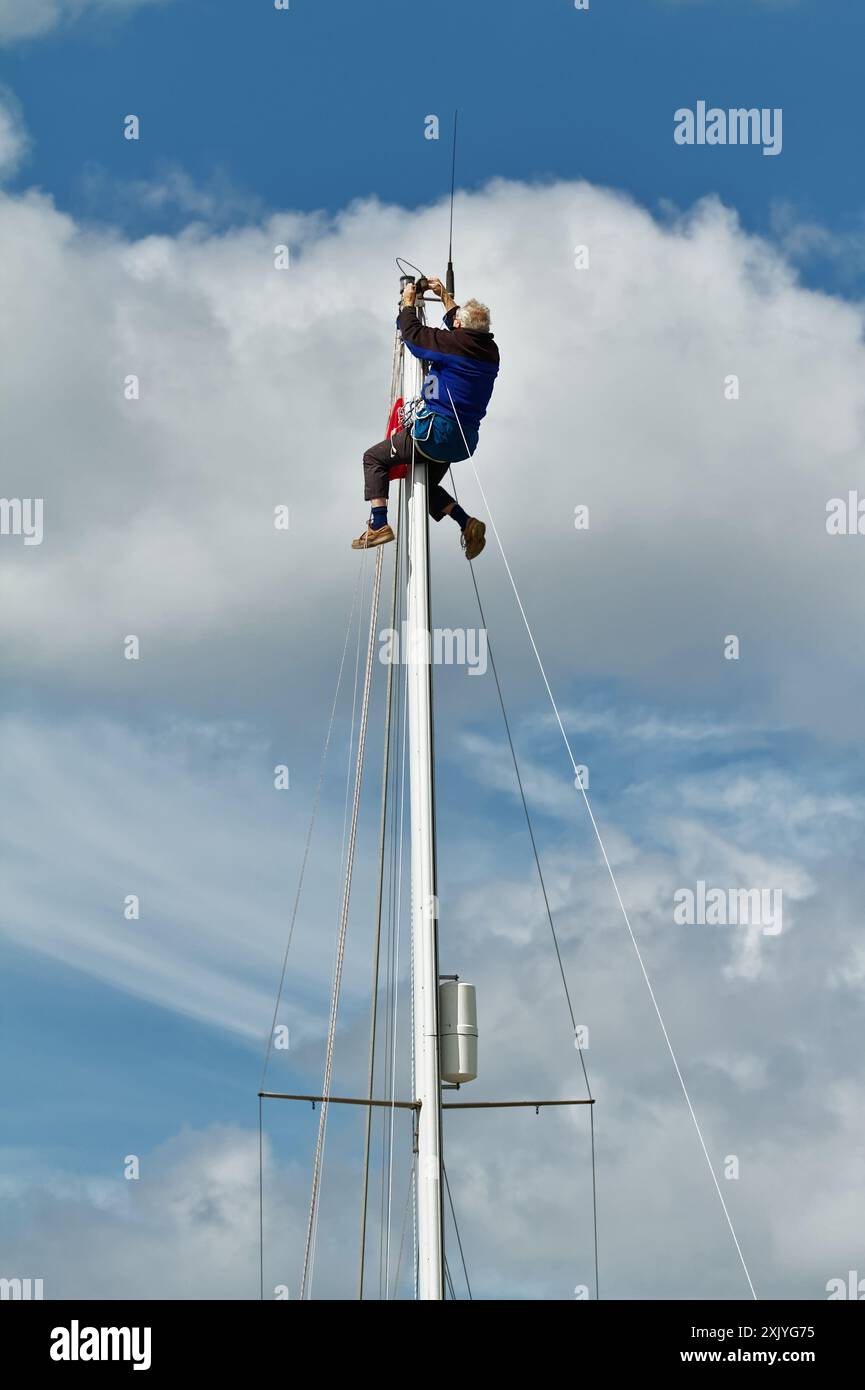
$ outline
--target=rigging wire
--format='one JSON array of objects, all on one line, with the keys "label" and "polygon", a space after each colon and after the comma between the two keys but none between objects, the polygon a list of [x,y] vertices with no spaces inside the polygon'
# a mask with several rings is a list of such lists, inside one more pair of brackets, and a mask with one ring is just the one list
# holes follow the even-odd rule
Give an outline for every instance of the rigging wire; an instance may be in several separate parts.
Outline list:
[{"label": "rigging wire", "polygon": [[469,1301],[473,1299],[463,1247],[446,1169],[443,1163],[442,1169],[455,1232],[456,1236],[465,1279],[469,1297]]},{"label": "rigging wire", "polygon": [[[392,1022],[395,1005],[395,941],[398,931],[398,886],[402,878],[402,839],[404,816],[405,753],[407,732],[406,709],[407,696],[404,692],[402,699],[397,699],[396,757],[394,763],[391,801],[396,809],[391,825],[389,884],[388,964],[387,979],[387,1008],[384,1028],[385,1036],[385,1097],[394,1095],[391,1089],[391,1056],[394,1036]],[[384,1298],[385,1256],[385,1222],[387,1178],[388,1111],[382,1109],[381,1150],[382,1154],[379,1235],[379,1299]],[[403,529],[399,528],[397,545],[403,550]],[[401,625],[403,595],[401,590],[398,614]],[[405,509],[404,492],[401,497],[401,517]]]},{"label": "rigging wire", "polygon": [[[576,1019],[539,853],[502,688],[492,646],[488,636],[487,649],[503,719],[505,730],[544,904],[563,987],[573,1034],[576,1039],[577,1029]],[[594,1106],[590,1106],[590,1128],[595,1296],[599,1299],[599,1264],[598,1241],[596,1152],[594,1126]],[[482,627],[488,633],[488,626],[473,563],[469,567]],[[594,1099],[589,1079],[583,1049],[578,1048],[588,1099]],[[458,500],[451,468],[449,475],[455,498]]]},{"label": "rigging wire", "polygon": [[[351,770],[357,712],[357,698],[360,667],[361,633],[362,625],[360,620],[363,610],[366,582],[366,555],[364,551],[361,558],[362,583],[360,608],[358,616],[353,697],[346,772],[343,824],[340,854],[340,881],[343,881],[346,863],[346,847],[351,787]],[[338,937],[336,950],[338,953]]]},{"label": "rigging wire", "polygon": [[[344,671],[350,636],[358,604],[363,567],[359,566],[355,579],[353,593],[337,675],[336,686],[331,706],[327,730],[320,761],[318,779],[306,837],[296,891],[271,1024],[265,1051],[259,1090],[264,1090],[268,1065],[272,1052],[276,1023],[284,989],[288,961],[304,885],[310,850],[317,818]],[[263,1300],[264,1243],[263,1238],[264,1212],[263,1173],[263,1127],[262,1098],[259,1094],[259,1241],[260,1295]]]},{"label": "rigging wire", "polygon": [[260,1276],[260,1300],[264,1300],[264,1254],[263,1231],[263,1119],[262,1110],[263,1098],[259,1094],[258,1101],[259,1156],[259,1254]]},{"label": "rigging wire", "polygon": [[[342,654],[336,691],[322,760],[322,766],[303,859],[300,881],[293,911],[289,938],[285,953],[276,1007],[274,1012],[274,1022],[268,1040],[262,1077],[262,1088],[273,1043],[275,1022],[284,985],[287,961],[298,908],[313,829],[323,781],[324,767],[334,722],[335,710],[344,668],[346,654],[354,612],[357,605],[358,586],[360,582],[360,572],[355,584],[354,596]],[[541,886],[573,1028],[576,1031],[575,1018],[497,670],[490,650],[490,657]],[[395,918],[396,945],[393,955],[396,993],[393,995],[392,1040],[389,1048],[393,1071],[392,1070],[391,1095],[395,1094],[397,1005],[398,1005],[398,955],[399,955],[399,932],[398,932],[400,909],[399,909],[402,885],[402,830],[403,830],[404,789],[405,789],[405,760],[403,756],[401,775],[402,775],[402,798],[401,797],[400,824],[399,824],[399,867],[396,875],[397,895],[396,895],[397,910]],[[259,1096],[259,1216],[260,1216],[260,1285],[263,1299],[263,1125],[262,1125],[262,1103]],[[393,1110],[391,1110],[387,1221],[382,1223],[387,1231],[387,1260],[386,1260],[386,1271],[389,1271],[390,1264],[390,1229],[391,1229],[392,1181],[393,1180]],[[348,867],[346,866],[345,847],[347,816],[348,816],[348,780],[347,778],[346,804],[344,809],[343,846],[341,860],[345,869],[350,876],[354,855],[353,837],[356,834],[356,812],[353,814],[352,840],[349,845]],[[455,1210],[444,1165],[442,1170],[470,1298],[472,1298],[469,1280]],[[360,659],[360,624],[358,624],[358,638],[355,665],[354,700],[353,700],[351,735],[349,740],[349,764],[351,751],[354,745],[354,727],[355,727],[358,675],[359,676],[359,659]],[[362,771],[362,742],[365,741],[366,709],[362,712],[361,733],[359,734],[358,757],[358,766],[355,779],[355,798],[359,792],[359,779]],[[375,614],[377,612],[378,593],[380,584],[380,555],[377,558],[379,562],[376,575],[375,595],[373,600],[373,612],[371,616],[370,644],[372,640],[372,627]],[[415,1242],[416,1242],[416,1183],[415,1183],[415,1160],[413,1158],[410,1172],[409,1195],[407,1202],[415,1194]],[[397,1266],[395,1287],[398,1286],[399,1274],[405,1234],[406,1215],[404,1214]],[[482,624],[487,627],[473,566],[470,567]],[[326,1121],[327,1101],[323,1102],[320,1116],[320,1138]],[[591,1099],[591,1091],[582,1050],[579,1053],[588,1092]],[[597,1290],[597,1221],[595,1204],[595,1262],[596,1262],[596,1290]],[[301,1297],[304,1297],[304,1291],[307,1283],[307,1261],[305,1257]],[[446,1267],[446,1274],[452,1299],[456,1297],[449,1269]],[[339,945],[337,947],[337,961],[334,969],[341,975],[342,963]],[[594,1130],[592,1126],[593,1197],[595,1187],[595,1170],[594,1170]],[[411,1029],[411,1040],[412,1040],[412,1077],[414,1078],[414,1029]],[[451,191],[451,239],[452,239],[453,195],[453,174]],[[392,830],[391,860],[394,865],[394,839]],[[317,1229],[317,1204],[314,1219],[311,1211],[311,1220]],[[389,1274],[386,1272],[385,1287],[389,1296]],[[454,127],[454,160],[456,146],[456,114]],[[329,1076],[323,1093],[325,1096],[329,1093]],[[415,1284],[417,1279],[417,1258],[415,1258]],[[368,703],[368,687],[365,689],[365,704]],[[407,720],[405,721],[403,731],[404,738],[407,731]],[[386,794],[386,773],[383,780],[383,788]],[[368,650],[367,678],[369,677],[369,650]],[[313,1260],[314,1260],[315,1234],[313,1233]],[[391,906],[393,905],[392,884],[391,884]],[[496,531],[496,537],[501,549],[501,543]],[[395,562],[395,587],[396,587],[396,566],[398,562]],[[329,1031],[329,1047],[332,1039]],[[382,1118],[386,1120],[387,1111]],[[309,1243],[306,1254],[309,1255]],[[361,571],[365,568],[362,566],[358,568]],[[318,1181],[320,1187],[320,1170]],[[361,1289],[363,1277],[361,1273]],[[310,1283],[311,1283],[311,1270],[310,1270]],[[511,575],[511,583],[514,583]],[[367,1146],[367,1158],[368,1158],[368,1146]]]},{"label": "rigging wire", "polygon": [[[323,753],[318,785],[306,841],[299,882],[293,910],[288,940],[284,957],[273,1022],[268,1039],[262,1075],[262,1090],[268,1065],[272,1050],[277,1016],[283,990],[289,952],[292,941],[314,826],[318,810],[326,760],[331,738],[351,628],[357,606],[358,591],[365,568],[362,564],[358,569],[351,609],[342,651],[336,689]],[[516,756],[506,709],[494,660],[490,650],[490,656],[510,747],[541,885],[573,1027],[576,1031],[576,1024],[558,942],[552,917],[532,826]],[[396,1039],[398,996],[398,973],[400,904],[402,881],[402,853],[403,811],[405,788],[405,760],[403,755],[401,774],[402,782],[399,833],[399,865],[396,875],[397,890],[396,899],[396,912],[394,920],[396,946],[393,954],[395,990],[392,1017],[392,1037],[389,1049],[392,1066],[391,1095],[395,1094]],[[370,645],[368,649],[367,678],[365,683],[364,702],[358,746],[358,762],[355,779],[355,800],[359,791],[359,779],[362,773],[362,745],[365,740],[368,697],[369,665],[373,626],[377,609],[380,580],[381,556],[379,554],[370,624]],[[259,1095],[259,1234],[260,1256],[260,1294],[263,1300],[264,1277],[263,1262],[263,1130],[262,1099]],[[390,1294],[389,1280],[394,1138],[393,1127],[393,1108],[391,1111],[389,1158],[387,1221],[381,1222],[387,1232],[387,1250],[385,1284],[388,1298]],[[356,833],[356,808],[353,806],[352,837],[346,862],[346,832],[347,828],[350,779],[347,773],[346,792],[343,823],[343,841],[340,859],[347,876],[350,876],[354,852],[354,837]],[[312,1235],[312,1258],[309,1271],[309,1283],[311,1283],[318,1215],[316,1185],[320,1190],[321,1174],[321,1156],[317,1145],[316,1164],[318,1175],[313,1178],[314,1191],[310,1216]],[[354,742],[360,658],[360,621],[358,627],[351,729],[349,741],[349,769]],[[453,1201],[446,1172],[442,1164],[449,1203],[470,1299],[472,1294]],[[413,1157],[410,1175],[408,1202],[414,1195],[415,1209],[414,1234],[416,1250],[416,1202],[415,1161]],[[451,199],[451,249],[452,241],[456,140],[456,116],[455,112]],[[395,1288],[398,1284],[405,1233],[406,1212],[404,1215],[395,1282]],[[328,1106],[326,1100],[322,1104],[319,1121],[319,1136],[323,1152],[323,1134]],[[341,947],[338,940],[334,987],[338,991],[337,975],[341,977],[342,963]],[[482,623],[486,627],[485,618],[474,571],[471,566],[474,587]],[[309,1230],[301,1293],[304,1298],[307,1284],[307,1263],[310,1255]],[[386,808],[387,776],[387,746],[385,752],[385,771],[383,777],[383,803]],[[414,1087],[414,1030],[412,1025],[411,1032],[412,1056],[412,1084]],[[591,1092],[582,1051],[580,1056],[588,1092],[591,1098]],[[452,1298],[456,1298],[449,1268],[446,1272]],[[596,1284],[597,1289],[597,1228],[595,1224]],[[329,1095],[329,1076],[327,1072],[323,1095]],[[361,1265],[361,1295],[363,1284],[363,1244],[362,1240]],[[592,1132],[593,1189],[594,1185],[594,1132]],[[394,586],[396,592],[398,557],[395,563]],[[394,836],[392,831],[391,859],[394,863]],[[329,1029],[328,1044],[332,1054],[332,1035]],[[369,1137],[367,1133],[366,1163],[369,1155]],[[415,1261],[415,1286],[417,1279],[417,1251]],[[407,734],[407,720],[404,720],[403,735]],[[395,344],[395,361],[400,348]],[[402,489],[400,489],[400,501],[398,505],[402,507]],[[378,914],[380,929],[381,899]],[[350,885],[347,881],[345,892],[350,891]],[[365,581],[361,588],[361,594],[365,588]],[[383,849],[382,845],[382,869],[383,873]],[[391,906],[393,898],[391,883]],[[364,1205],[364,1227],[365,1231],[365,1209]],[[411,463],[414,469],[414,455]],[[388,718],[391,712],[388,704]],[[386,1110],[382,1119],[387,1118]],[[386,819],[386,810],[382,814]]]},{"label": "rigging wire", "polygon": [[355,579],[354,591],[338,670],[336,687],[331,708],[327,732],[320,762],[318,781],[308,828],[286,946],[284,954],[271,1027],[266,1046],[259,1089],[264,1091],[268,1064],[272,1050],[276,1022],[284,988],[288,960],[303,889],[308,859],[320,802],[328,755],[342,680],[349,639],[356,609],[361,582],[361,567],[358,567],[358,573]]},{"label": "rigging wire", "polygon": [[301,1283],[301,1300],[311,1288],[317,1229],[318,1207],[328,1108],[327,1101],[332,1077],[337,1015],[342,977],[355,852],[373,665],[375,634],[382,573],[382,554],[380,549],[376,558],[360,721],[359,726],[350,827],[345,859],[345,871],[337,943],[337,953],[332,990],[325,1069],[313,1177],[306,1245]]},{"label": "rigging wire", "polygon": [[[375,920],[368,1067],[368,1098],[372,1100],[374,1087],[382,919],[385,882],[385,851],[388,820],[388,799],[392,717],[394,701],[394,662],[388,666],[385,700],[385,723],[383,741],[382,790],[379,841],[379,866]],[[368,1106],[365,1114],[358,1299],[363,1300],[365,1268],[370,1155],[372,1132],[372,1110]],[[398,631],[396,625],[401,573],[399,547],[397,547],[394,562],[390,621],[392,631]],[[391,401],[389,413],[398,397],[400,350],[398,331],[395,335],[391,379]],[[398,486],[397,512],[401,511],[402,485],[401,480]]]},{"label": "rigging wire", "polygon": [[[412,1097],[417,1096],[415,1037],[415,934],[412,922],[409,931],[410,955],[410,1080]],[[419,1246],[417,1164],[412,1186],[413,1196],[413,1252],[414,1256],[413,1283],[414,1300],[418,1301],[419,1293],[420,1250]],[[406,565],[408,569],[408,504],[406,499],[405,517],[406,547]],[[414,483],[414,473],[416,458],[416,445],[413,441],[412,452],[412,486]],[[408,672],[406,668],[406,693],[408,690]]]},{"label": "rigging wire", "polygon": [[757,1295],[746,1263],[695,1112],[653,988],[595,817],[575,759],[526,614],[474,461],[471,456],[460,419],[448,388],[448,394],[485,508],[522,617],[567,753],[575,774],[575,783],[579,788],[632,944],[693,1123],[735,1247],[753,1298],[757,1301]]},{"label": "rigging wire", "polygon": [[[350,883],[347,853],[347,843],[352,761],[357,710],[363,604],[366,587],[366,551],[361,556],[361,597],[358,614],[354,683],[346,769],[343,823],[340,853],[340,877],[343,887],[337,900],[339,923],[334,949],[333,979],[331,997],[331,1017],[327,1034],[325,1080],[321,1093],[326,1097],[329,1093],[328,1064],[332,1066],[333,1046],[330,1029],[331,1018],[335,1031],[334,1000],[338,1002],[342,965],[342,948],[344,944],[341,905],[345,886]],[[320,1109],[314,1163],[308,1228],[301,1283],[300,1299],[304,1299],[307,1283],[311,1289],[317,1245],[320,1188],[323,1175],[324,1152],[328,1114],[325,1100]],[[377,556],[377,568],[380,568],[381,557]]]},{"label": "rigging wire", "polygon": [[[404,819],[407,722],[406,716],[407,686],[401,698],[395,682],[396,725],[394,742],[396,754],[392,761],[392,780],[390,798],[394,811],[391,817],[388,880],[388,939],[386,981],[386,1007],[383,1027],[385,1056],[383,1070],[385,1099],[394,1099],[393,1071],[395,1064],[396,1011],[398,1003],[396,972],[399,919],[399,886],[402,882],[402,852]],[[388,1130],[393,1120],[393,1111],[382,1107],[379,1227],[379,1299],[385,1299],[386,1240],[387,1234],[386,1219],[389,1164],[387,1158],[389,1149]],[[399,512],[396,562],[403,578],[405,565],[402,518],[405,508],[405,494],[401,487],[399,497]],[[401,584],[397,611],[396,632],[401,632],[403,591]]]},{"label": "rigging wire", "polygon": [[413,1193],[416,1160],[413,1154],[409,1175],[409,1182],[404,1212],[394,1285],[395,1290],[398,1290],[408,1217]]}]

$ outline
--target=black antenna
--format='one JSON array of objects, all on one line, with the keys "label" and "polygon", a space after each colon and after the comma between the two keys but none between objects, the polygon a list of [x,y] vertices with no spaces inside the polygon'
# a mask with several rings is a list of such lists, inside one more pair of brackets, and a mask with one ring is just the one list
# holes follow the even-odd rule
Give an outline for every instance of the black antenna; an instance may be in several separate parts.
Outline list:
[{"label": "black antenna", "polygon": [[453,223],[455,188],[455,177],[457,133],[458,110],[455,108],[453,131],[452,166],[452,176],[450,210],[449,255],[446,276],[446,288],[449,294],[453,297],[455,289],[454,271],[452,257],[453,235]]}]

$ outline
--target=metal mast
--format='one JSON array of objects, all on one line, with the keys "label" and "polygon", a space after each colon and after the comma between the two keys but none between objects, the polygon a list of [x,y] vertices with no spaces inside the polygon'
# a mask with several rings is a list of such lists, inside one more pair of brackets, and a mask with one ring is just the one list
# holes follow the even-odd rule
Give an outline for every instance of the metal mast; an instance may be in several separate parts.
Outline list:
[{"label": "metal mast", "polygon": [[[417,1127],[417,1195],[419,1274],[418,1293],[421,1300],[441,1300],[444,1296],[441,1081],[440,1077],[436,863],[432,707],[431,631],[429,570],[428,480],[425,460],[417,453],[406,478],[408,533],[407,634],[408,721],[411,827],[411,921],[412,925],[415,1099],[420,1102]],[[403,398],[406,403],[422,395],[422,364],[403,347]]]},{"label": "metal mast", "polygon": [[[435,791],[433,746],[432,643],[429,562],[428,488],[427,461],[415,450],[407,473],[404,515],[399,518],[407,533],[407,615],[399,652],[407,668],[407,685],[411,834],[411,907],[413,1050],[412,1099],[373,1098],[377,968],[374,972],[368,1096],[346,1097],[330,1095],[331,1069],[347,916],[365,734],[359,740],[349,862],[346,871],[328,1037],[328,1054],[322,1095],[313,1095],[259,1090],[259,1148],[261,1288],[263,1298],[263,1235],[262,1098],[322,1104],[322,1119],[331,1104],[412,1111],[415,1129],[418,1254],[418,1297],[431,1302],[444,1299],[444,1250],[442,1128],[442,1110],[540,1108],[596,1104],[590,1093],[586,1099],[518,1100],[442,1103],[442,1069],[450,1088],[476,1078],[477,1021],[473,986],[452,975],[442,977],[439,971]],[[320,1118],[302,1283],[301,1298],[309,1296],[325,1131]],[[406,407],[424,396],[423,365],[403,345],[394,360],[395,379]],[[379,550],[371,614],[362,727],[365,731],[368,692],[381,570]],[[363,1293],[369,1140],[367,1127],[362,1211],[360,1297]],[[549,906],[525,797],[523,802],[548,915]],[[382,866],[386,815],[386,774],[385,770],[380,845]],[[441,1010],[440,983],[445,979],[450,996]],[[594,1132],[592,1127],[593,1211],[594,1221]],[[418,316],[423,321],[423,295],[416,301]],[[511,745],[517,779],[522,788],[517,758]],[[597,1291],[597,1228],[595,1224],[595,1275]],[[506,733],[511,733],[499,688]],[[414,278],[403,273],[401,286]],[[452,265],[449,260],[448,279],[452,284]]]}]

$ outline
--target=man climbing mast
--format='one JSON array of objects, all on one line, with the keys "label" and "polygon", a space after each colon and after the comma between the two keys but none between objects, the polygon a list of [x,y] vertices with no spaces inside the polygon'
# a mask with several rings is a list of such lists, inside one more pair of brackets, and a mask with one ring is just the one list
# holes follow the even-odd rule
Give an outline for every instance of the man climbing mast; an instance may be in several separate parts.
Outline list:
[{"label": "man climbing mast", "polygon": [[490,329],[490,310],[472,298],[459,307],[439,278],[429,280],[429,289],[444,302],[446,329],[431,329],[420,322],[415,306],[416,286],[412,283],[405,284],[397,323],[406,348],[426,364],[427,376],[410,431],[404,428],[364,453],[365,499],[371,503],[371,514],[367,528],[352,544],[353,549],[363,549],[393,540],[395,535],[386,518],[390,470],[396,465],[412,466],[413,452],[427,467],[430,515],[437,521],[447,514],[457,521],[462,532],[461,543],[467,558],[472,561],[485,547],[485,523],[466,514],[440,484],[450,465],[471,456],[477,447],[479,427],[488,406],[499,367],[499,352]]}]

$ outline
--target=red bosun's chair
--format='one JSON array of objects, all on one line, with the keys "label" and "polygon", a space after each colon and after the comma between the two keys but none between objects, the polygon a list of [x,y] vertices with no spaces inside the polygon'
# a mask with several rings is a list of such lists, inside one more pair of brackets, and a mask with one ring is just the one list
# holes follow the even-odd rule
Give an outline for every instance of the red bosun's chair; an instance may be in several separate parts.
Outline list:
[{"label": "red bosun's chair", "polygon": [[[391,414],[386,436],[389,440],[392,435],[403,428],[402,414],[404,401],[400,397],[394,404]],[[406,464],[393,464],[389,471],[389,480],[396,480],[405,478],[408,470]]]}]

